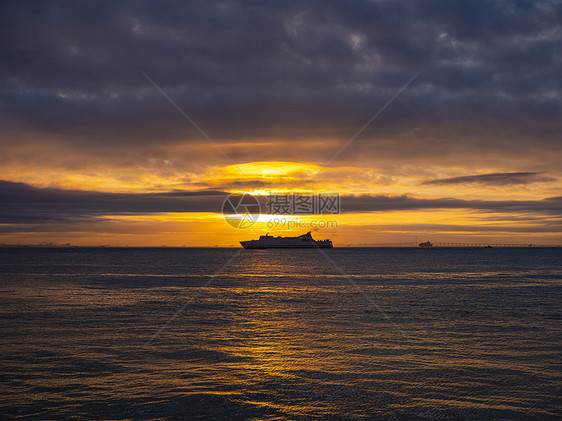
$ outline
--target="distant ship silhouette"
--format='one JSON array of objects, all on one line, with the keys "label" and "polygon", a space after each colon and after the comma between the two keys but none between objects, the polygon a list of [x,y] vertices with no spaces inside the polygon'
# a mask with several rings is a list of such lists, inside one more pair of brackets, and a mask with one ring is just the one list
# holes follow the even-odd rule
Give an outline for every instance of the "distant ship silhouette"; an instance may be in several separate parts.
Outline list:
[{"label": "distant ship silhouette", "polygon": [[433,247],[433,244],[429,241],[426,242],[420,243],[419,242],[418,246],[424,248]]},{"label": "distant ship silhouette", "polygon": [[285,237],[277,236],[279,237],[270,236],[269,233],[264,236],[260,236],[258,240],[241,241],[240,244],[246,249],[257,249],[280,248],[332,248],[333,245],[330,239],[322,240],[314,240],[311,235],[311,231],[307,233],[296,237]]}]

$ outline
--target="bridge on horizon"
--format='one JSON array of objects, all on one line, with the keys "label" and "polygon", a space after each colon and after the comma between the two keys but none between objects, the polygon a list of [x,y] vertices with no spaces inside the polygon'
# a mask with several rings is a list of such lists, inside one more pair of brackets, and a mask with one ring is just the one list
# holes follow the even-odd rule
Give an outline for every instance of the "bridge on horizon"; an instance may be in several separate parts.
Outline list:
[{"label": "bridge on horizon", "polygon": [[442,248],[453,247],[476,248],[507,248],[505,247],[520,248],[524,247],[529,248],[557,248],[562,247],[562,245],[553,244],[527,243],[481,243],[459,242],[440,242],[432,243],[432,247],[421,247],[414,242],[404,242],[402,243],[375,243],[353,244],[346,245],[346,247],[399,247],[422,248]]}]

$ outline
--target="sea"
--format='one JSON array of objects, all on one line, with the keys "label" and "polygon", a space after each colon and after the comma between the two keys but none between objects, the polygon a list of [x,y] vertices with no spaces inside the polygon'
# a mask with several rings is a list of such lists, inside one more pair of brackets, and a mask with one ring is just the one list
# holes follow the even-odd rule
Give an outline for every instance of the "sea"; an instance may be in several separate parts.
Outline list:
[{"label": "sea", "polygon": [[250,250],[226,248],[0,248],[0,419],[317,420],[342,420],[491,420],[562,419],[562,248],[348,248],[293,250]]}]

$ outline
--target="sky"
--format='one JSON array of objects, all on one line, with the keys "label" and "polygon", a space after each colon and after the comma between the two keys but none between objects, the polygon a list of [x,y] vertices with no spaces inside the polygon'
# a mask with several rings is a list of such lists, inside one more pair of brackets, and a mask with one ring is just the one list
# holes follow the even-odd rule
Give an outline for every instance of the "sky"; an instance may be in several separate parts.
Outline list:
[{"label": "sky", "polygon": [[[54,1],[31,2],[2,1],[0,9],[0,244],[72,243],[76,245],[161,246],[231,246],[269,231],[275,235],[296,235],[312,230],[317,238],[331,238],[335,245],[432,242],[562,244],[562,5],[559,1],[409,0],[375,1],[117,1]],[[262,215],[255,224],[243,230],[230,226],[222,216],[222,202],[233,192],[261,196],[271,194],[338,194],[341,201],[340,214],[299,216]]]}]

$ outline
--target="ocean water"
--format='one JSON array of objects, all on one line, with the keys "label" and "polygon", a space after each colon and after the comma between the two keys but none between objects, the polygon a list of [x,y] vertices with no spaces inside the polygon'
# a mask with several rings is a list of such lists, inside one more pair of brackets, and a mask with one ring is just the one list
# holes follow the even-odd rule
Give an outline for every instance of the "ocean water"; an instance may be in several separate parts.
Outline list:
[{"label": "ocean water", "polygon": [[43,249],[0,249],[0,417],[12,419],[230,419],[267,420],[350,419],[560,419],[562,388],[562,249],[354,249],[308,250],[47,248]]}]

